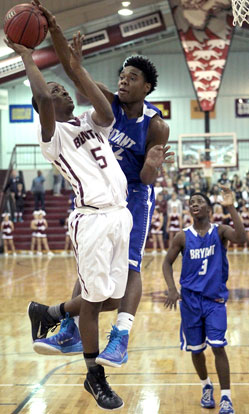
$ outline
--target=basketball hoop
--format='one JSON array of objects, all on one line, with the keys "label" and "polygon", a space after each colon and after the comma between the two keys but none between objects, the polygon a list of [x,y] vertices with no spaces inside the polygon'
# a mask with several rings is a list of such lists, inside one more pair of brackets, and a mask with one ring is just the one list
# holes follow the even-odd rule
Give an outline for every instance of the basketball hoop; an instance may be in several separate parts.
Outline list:
[{"label": "basketball hoop", "polygon": [[212,162],[209,160],[204,160],[206,161],[202,161],[202,166],[205,179],[206,178],[211,178],[213,174]]},{"label": "basketball hoop", "polygon": [[249,0],[232,0],[232,8],[234,19],[233,18],[233,23],[234,27],[237,23],[240,27],[245,22],[249,24]]}]

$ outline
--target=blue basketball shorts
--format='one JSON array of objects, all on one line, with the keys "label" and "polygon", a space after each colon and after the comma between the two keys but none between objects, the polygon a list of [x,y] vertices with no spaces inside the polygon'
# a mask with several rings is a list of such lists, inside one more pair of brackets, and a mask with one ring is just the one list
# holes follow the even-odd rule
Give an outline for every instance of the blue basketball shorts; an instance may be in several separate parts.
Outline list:
[{"label": "blue basketball shorts", "polygon": [[154,188],[151,186],[137,183],[135,184],[130,184],[128,187],[128,195],[127,200],[128,204],[127,206],[131,213],[133,218],[133,226],[130,234],[129,257],[129,268],[139,272],[141,271],[141,264],[147,238],[151,223],[153,212],[155,207],[155,203]]},{"label": "blue basketball shorts", "polygon": [[182,289],[181,292],[182,300],[180,301],[181,323],[180,333],[181,349],[184,350],[198,353],[204,350],[208,344],[212,347],[223,347],[228,344],[225,338],[225,334],[227,327],[227,323],[226,304],[217,302],[212,299],[203,296],[199,293],[191,291],[187,289]]}]

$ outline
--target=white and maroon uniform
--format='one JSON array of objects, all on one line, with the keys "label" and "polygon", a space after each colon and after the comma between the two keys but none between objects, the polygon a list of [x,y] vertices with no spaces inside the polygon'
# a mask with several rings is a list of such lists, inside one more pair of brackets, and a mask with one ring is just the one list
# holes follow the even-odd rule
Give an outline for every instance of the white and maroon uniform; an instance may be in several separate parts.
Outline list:
[{"label": "white and maroon uniform", "polygon": [[35,237],[40,238],[45,238],[47,237],[46,232],[46,228],[45,219],[37,219],[36,225],[37,227],[35,234]]},{"label": "white and maroon uniform", "polygon": [[219,225],[223,224],[223,214],[214,213],[213,216],[213,223]]},{"label": "white and maroon uniform", "polygon": [[13,239],[13,233],[12,229],[11,222],[10,220],[6,221],[3,221],[2,224],[2,239]]},{"label": "white and maroon uniform", "polygon": [[151,234],[163,234],[163,231],[161,227],[161,214],[156,212],[154,212],[151,224]]},{"label": "white and maroon uniform", "polygon": [[190,215],[186,214],[184,214],[183,217],[183,228],[185,228],[189,227],[192,223],[192,221]]},{"label": "white and maroon uniform", "polygon": [[248,233],[249,229],[249,213],[245,212],[243,212],[242,211],[241,216],[245,229],[245,231],[247,231]]},{"label": "white and maroon uniform", "polygon": [[173,232],[177,232],[180,231],[180,215],[178,214],[170,214],[169,217],[169,225],[168,227],[169,231]]},{"label": "white and maroon uniform", "polygon": [[82,297],[89,301],[100,302],[110,298],[120,298],[124,296],[128,274],[128,253],[130,232],[132,225],[132,216],[126,207],[127,183],[126,178],[117,161],[108,142],[108,138],[112,126],[104,128],[97,125],[93,122],[91,115],[94,110],[89,110],[79,117],[67,122],[56,122],[55,132],[50,142],[44,143],[41,138],[41,134],[39,130],[39,141],[44,157],[55,164],[59,171],[71,184],[75,194],[75,210],[69,215],[69,226],[70,236],[75,250],[78,269],[78,274],[82,289]]}]

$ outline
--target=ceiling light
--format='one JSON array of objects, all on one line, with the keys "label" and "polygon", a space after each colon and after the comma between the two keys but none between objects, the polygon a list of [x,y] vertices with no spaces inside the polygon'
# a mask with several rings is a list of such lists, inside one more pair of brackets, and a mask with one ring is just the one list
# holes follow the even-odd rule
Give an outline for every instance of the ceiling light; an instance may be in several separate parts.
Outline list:
[{"label": "ceiling light", "polygon": [[25,82],[23,82],[25,86],[30,87],[30,82],[27,78],[26,80],[23,81]]},{"label": "ceiling light", "polygon": [[129,9],[125,8],[118,10],[118,14],[122,15],[123,16],[128,16],[133,14],[133,11]]},{"label": "ceiling light", "polygon": [[123,7],[127,7],[132,3],[129,1],[122,1],[122,5]]}]

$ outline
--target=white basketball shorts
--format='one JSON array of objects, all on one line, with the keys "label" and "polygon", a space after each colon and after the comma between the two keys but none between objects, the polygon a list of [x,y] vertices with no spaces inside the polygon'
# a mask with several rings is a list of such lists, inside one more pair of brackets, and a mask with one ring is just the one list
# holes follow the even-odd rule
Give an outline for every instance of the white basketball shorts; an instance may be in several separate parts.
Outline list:
[{"label": "white basketball shorts", "polygon": [[69,216],[69,230],[75,253],[77,263],[78,275],[80,281],[82,292],[82,298],[91,302],[101,302],[111,298],[118,299],[123,297],[125,292],[128,274],[128,260],[130,232],[132,227],[132,216],[128,209],[124,207],[109,207],[108,211],[98,210],[92,214],[86,208],[87,214],[84,214],[84,209],[79,210],[75,209]]}]

